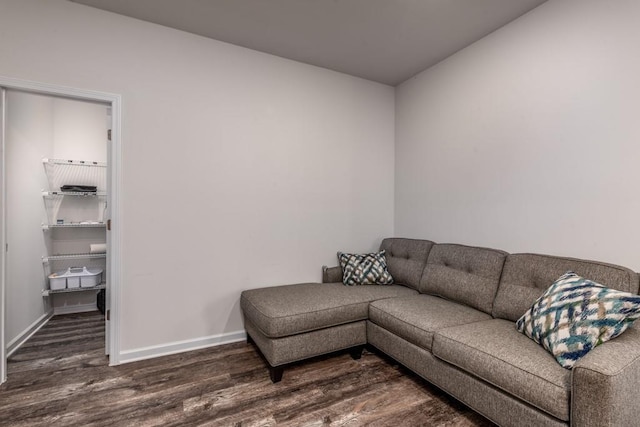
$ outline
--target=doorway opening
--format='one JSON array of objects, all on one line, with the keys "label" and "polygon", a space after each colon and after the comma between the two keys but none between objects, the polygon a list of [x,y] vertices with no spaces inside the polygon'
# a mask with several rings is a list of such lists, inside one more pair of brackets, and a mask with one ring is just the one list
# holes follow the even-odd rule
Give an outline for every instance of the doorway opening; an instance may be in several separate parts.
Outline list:
[{"label": "doorway opening", "polygon": [[55,315],[102,311],[104,315],[105,351],[111,365],[119,364],[119,231],[118,198],[120,183],[120,97],[116,95],[0,78],[2,141],[0,190],[2,201],[0,212],[2,249],[0,307],[2,324],[0,328],[0,383],[5,381],[7,376],[6,363],[8,358]]}]

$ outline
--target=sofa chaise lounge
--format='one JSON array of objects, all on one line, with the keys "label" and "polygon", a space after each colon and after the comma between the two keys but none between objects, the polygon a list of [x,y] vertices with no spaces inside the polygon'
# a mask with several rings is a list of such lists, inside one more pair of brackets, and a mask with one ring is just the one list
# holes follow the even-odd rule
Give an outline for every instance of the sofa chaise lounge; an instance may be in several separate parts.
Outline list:
[{"label": "sofa chaise lounge", "polygon": [[550,353],[515,328],[515,322],[556,279],[569,270],[612,288],[637,294],[639,285],[639,275],[628,268],[600,262],[536,254],[509,254],[500,250],[451,244],[439,244],[426,240],[391,238],[382,241],[381,250],[385,250],[388,269],[396,284],[388,286],[343,286],[341,267],[323,268],[323,283],[309,283],[248,290],[241,294],[241,303],[248,340],[254,342],[268,364],[272,381],[281,381],[283,369],[289,364],[323,354],[346,350],[358,359],[364,346],[368,345],[389,356],[499,425],[508,426],[639,426],[637,413],[640,403],[640,330],[632,327],[619,337],[595,348],[570,370],[562,367]]}]

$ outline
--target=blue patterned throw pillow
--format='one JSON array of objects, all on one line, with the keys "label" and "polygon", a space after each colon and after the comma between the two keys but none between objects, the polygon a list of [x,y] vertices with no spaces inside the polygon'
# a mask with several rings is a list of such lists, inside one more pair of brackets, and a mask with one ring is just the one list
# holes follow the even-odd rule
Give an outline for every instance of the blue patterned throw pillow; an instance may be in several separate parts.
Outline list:
[{"label": "blue patterned throw pillow", "polygon": [[338,257],[343,273],[343,283],[348,286],[357,285],[389,285],[393,283],[393,279],[387,268],[385,252],[384,250],[377,253],[359,254],[351,254],[338,252]]},{"label": "blue patterned throw pillow", "polygon": [[622,334],[640,315],[640,296],[633,294],[608,288],[580,276],[573,272],[567,272],[551,285],[523,316],[516,323],[516,328],[548,350],[564,368],[570,369],[593,348]]}]

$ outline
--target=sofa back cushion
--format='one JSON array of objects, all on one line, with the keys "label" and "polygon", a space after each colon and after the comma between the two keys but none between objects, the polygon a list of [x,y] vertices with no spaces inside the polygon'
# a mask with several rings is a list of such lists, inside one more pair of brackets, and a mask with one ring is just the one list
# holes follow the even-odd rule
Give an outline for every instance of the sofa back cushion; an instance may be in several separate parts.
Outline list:
[{"label": "sofa back cushion", "polygon": [[452,244],[436,244],[431,250],[419,289],[421,293],[435,295],[470,306],[487,313],[491,314],[493,302],[497,291],[502,269],[507,253],[500,250]]},{"label": "sofa back cushion", "polygon": [[627,292],[637,293],[639,284],[638,274],[628,268],[601,262],[536,254],[512,254],[507,257],[494,304],[493,317],[515,321],[520,318],[543,293],[550,286],[561,276],[568,271],[572,271],[585,278],[596,282],[608,287]]},{"label": "sofa back cushion", "polygon": [[418,289],[421,277],[427,261],[429,254],[434,242],[426,240],[409,239],[401,238],[387,238],[382,241],[380,249],[386,251],[385,255],[387,263],[387,268],[394,280],[394,284],[402,284],[413,289]]}]

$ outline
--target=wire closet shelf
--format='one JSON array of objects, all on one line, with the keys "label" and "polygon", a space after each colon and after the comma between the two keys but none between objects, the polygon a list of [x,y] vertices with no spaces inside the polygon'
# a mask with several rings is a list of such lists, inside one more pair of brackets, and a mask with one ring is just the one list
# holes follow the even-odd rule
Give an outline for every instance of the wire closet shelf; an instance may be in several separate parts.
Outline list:
[{"label": "wire closet shelf", "polygon": [[[107,181],[106,176],[107,166],[106,162],[64,159],[54,159],[44,158],[42,160],[49,187],[48,191],[42,190],[47,216],[47,223],[43,225],[43,230],[61,227],[104,227],[104,216],[107,204]],[[90,191],[77,191],[77,189],[83,190],[89,186]]]}]

